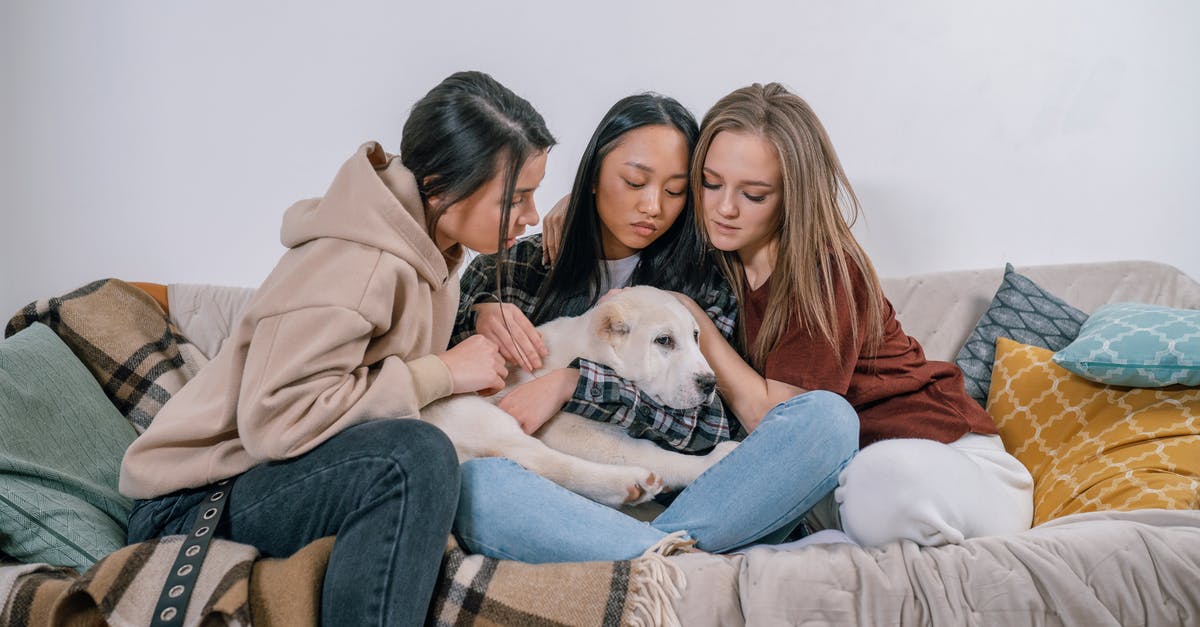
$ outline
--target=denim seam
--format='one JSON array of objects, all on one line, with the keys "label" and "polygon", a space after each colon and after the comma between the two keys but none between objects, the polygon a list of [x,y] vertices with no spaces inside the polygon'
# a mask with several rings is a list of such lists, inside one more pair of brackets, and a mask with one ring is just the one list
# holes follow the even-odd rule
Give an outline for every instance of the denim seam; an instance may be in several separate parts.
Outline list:
[{"label": "denim seam", "polygon": [[401,465],[393,461],[393,465],[399,468],[398,473],[405,498],[400,499],[401,505],[396,522],[390,527],[391,533],[389,540],[391,549],[388,558],[388,567],[381,577],[376,580],[382,589],[383,595],[376,594],[374,598],[378,603],[378,625],[384,625],[391,624],[387,617],[388,605],[381,599],[392,598],[391,589],[395,584],[395,579],[391,574],[396,572],[395,568],[398,558],[399,545],[398,531],[403,527],[408,509],[411,502],[408,477]]}]

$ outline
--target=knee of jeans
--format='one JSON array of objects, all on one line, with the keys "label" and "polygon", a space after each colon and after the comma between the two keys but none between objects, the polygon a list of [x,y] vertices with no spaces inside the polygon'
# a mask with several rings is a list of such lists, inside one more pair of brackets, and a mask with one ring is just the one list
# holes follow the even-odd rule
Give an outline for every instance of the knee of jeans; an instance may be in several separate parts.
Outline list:
[{"label": "knee of jeans", "polygon": [[429,479],[438,484],[449,482],[457,485],[459,481],[459,466],[456,452],[449,438],[437,427],[419,420],[397,419],[384,419],[370,422],[346,431],[345,435],[354,439],[348,443],[351,450],[393,460],[407,474]]},{"label": "knee of jeans", "polygon": [[817,438],[832,452],[837,452],[840,459],[847,459],[857,452],[859,444],[860,420],[853,406],[840,395],[824,390],[813,390],[797,396],[777,406],[771,412],[769,416],[772,420],[779,420],[803,431],[802,435],[809,439]]}]

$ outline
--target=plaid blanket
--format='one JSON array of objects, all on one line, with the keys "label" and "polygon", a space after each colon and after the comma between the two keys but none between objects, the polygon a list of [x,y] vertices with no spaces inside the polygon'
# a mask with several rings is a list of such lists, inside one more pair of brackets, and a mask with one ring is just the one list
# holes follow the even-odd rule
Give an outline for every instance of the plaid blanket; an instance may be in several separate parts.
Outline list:
[{"label": "plaid blanket", "polygon": [[681,593],[684,583],[681,569],[665,559],[665,555],[684,550],[692,543],[679,540],[681,534],[674,534],[636,559],[628,561],[532,564],[468,555],[459,548],[453,537],[449,539],[427,625],[442,627],[463,625],[580,626],[619,626],[679,625],[673,602]]},{"label": "plaid blanket", "polygon": [[139,433],[143,432],[162,405],[208,361],[203,354],[171,323],[158,303],[144,291],[116,278],[92,282],[63,296],[36,301],[26,306],[13,316],[5,328],[6,338],[36,322],[41,322],[56,332],[96,378],[108,397]]},{"label": "plaid blanket", "polygon": [[[687,545],[674,538],[644,556],[630,561],[533,565],[464,554],[452,537],[448,541],[439,581],[426,625],[617,626],[679,625],[672,604],[682,585],[680,570],[661,555]],[[0,624],[9,627],[79,625],[145,626],[149,623],[161,587],[184,536],[169,536],[125,547],[101,560],[82,575],[64,567],[0,565],[0,585],[9,570],[18,576],[0,589],[5,596],[0,611]],[[283,625],[298,627],[317,624],[323,573],[335,538],[330,537],[315,541],[286,559],[258,558],[255,548],[219,539],[213,541],[184,620],[184,625]]]},{"label": "plaid blanket", "polygon": [[[177,534],[129,546],[112,553],[81,575],[69,569],[44,566],[17,578],[0,613],[0,624],[11,626],[80,625],[144,626],[150,624],[159,593],[184,537]],[[184,625],[226,625],[234,627],[253,625],[316,625],[324,569],[334,540],[326,537],[311,544],[286,559],[258,559],[255,548],[222,540],[213,540],[184,619]]]},{"label": "plaid blanket", "polygon": [[[679,625],[672,601],[679,596],[684,584],[682,571],[663,556],[686,549],[690,545],[673,536],[631,561],[533,565],[466,554],[450,536],[427,622],[431,625],[544,625],[548,626]],[[95,375],[116,406],[143,432],[159,408],[207,361],[170,322],[153,298],[126,282],[110,279],[94,282],[61,297],[42,300],[23,308],[7,325],[6,337],[39,320],[56,331]],[[146,625],[181,537],[171,536],[122,548],[80,575],[65,568],[0,563],[0,625],[54,625],[79,624]],[[333,538],[316,541],[286,560],[258,559],[253,547],[220,540],[213,542],[184,624],[246,624],[315,625],[323,575]]]}]

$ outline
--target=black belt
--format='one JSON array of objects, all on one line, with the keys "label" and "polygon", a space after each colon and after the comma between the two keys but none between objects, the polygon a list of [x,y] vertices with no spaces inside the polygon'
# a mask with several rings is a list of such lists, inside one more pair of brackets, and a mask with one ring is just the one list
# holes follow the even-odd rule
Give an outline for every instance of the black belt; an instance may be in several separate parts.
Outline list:
[{"label": "black belt", "polygon": [[191,531],[182,543],[159,597],[150,627],[171,627],[182,625],[188,605],[217,525],[223,515],[232,480],[226,479],[215,484],[201,503]]}]

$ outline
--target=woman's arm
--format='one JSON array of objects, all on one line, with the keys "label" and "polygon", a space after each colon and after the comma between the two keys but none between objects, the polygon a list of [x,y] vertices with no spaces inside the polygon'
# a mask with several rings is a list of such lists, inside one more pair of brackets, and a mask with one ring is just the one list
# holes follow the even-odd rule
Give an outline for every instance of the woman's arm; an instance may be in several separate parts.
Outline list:
[{"label": "woman's arm", "polygon": [[453,346],[476,333],[486,336],[497,344],[506,361],[531,371],[542,366],[541,358],[548,353],[539,334],[529,319],[533,312],[535,295],[547,272],[547,268],[540,263],[541,251],[540,241],[536,236],[522,241],[511,249],[503,287],[505,303],[497,301],[496,270],[498,255],[478,255],[468,266],[460,280],[460,301],[451,342]]},{"label": "woman's arm", "polygon": [[452,393],[502,385],[505,372],[494,345],[482,338],[468,342],[442,355],[426,355],[406,360],[394,354],[370,366],[363,364],[364,354],[379,328],[356,310],[334,306],[312,306],[260,319],[251,339],[242,375],[237,410],[238,432],[245,450],[259,460],[291,458],[306,452],[348,426],[374,418],[416,418],[422,406]]},{"label": "woman's arm", "polygon": [[675,295],[688,308],[700,327],[700,341],[701,351],[714,370],[718,383],[718,389],[741,424],[749,431],[753,431],[774,406],[808,390],[761,376],[749,365],[718,330],[708,316],[692,299],[680,294]]}]

